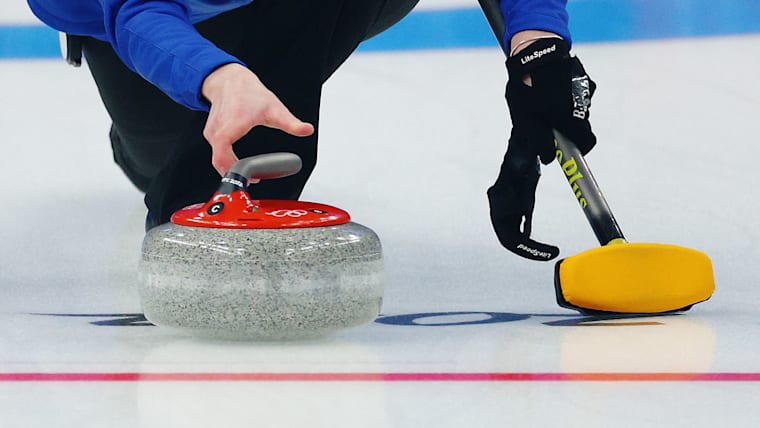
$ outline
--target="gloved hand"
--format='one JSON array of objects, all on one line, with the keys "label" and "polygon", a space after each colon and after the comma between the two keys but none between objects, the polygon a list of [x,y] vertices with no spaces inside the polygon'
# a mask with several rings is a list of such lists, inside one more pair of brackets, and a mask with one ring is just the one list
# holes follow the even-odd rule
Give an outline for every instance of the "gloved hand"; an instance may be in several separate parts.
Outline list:
[{"label": "gloved hand", "polygon": [[512,140],[503,161],[499,175],[494,185],[489,188],[487,192],[490,206],[490,214],[492,225],[501,244],[510,251],[525,258],[540,261],[549,261],[559,256],[559,248],[530,239],[536,187],[540,177],[540,165],[537,157],[531,148],[516,143]]},{"label": "gloved hand", "polygon": [[[512,123],[511,142],[516,140],[523,144],[530,145],[545,165],[551,163],[555,155],[554,137],[551,129],[556,129],[575,143],[585,156],[596,144],[596,138],[591,129],[589,118],[589,108],[596,85],[588,76],[579,59],[570,56],[566,42],[558,38],[537,40],[521,51],[508,59],[506,63],[510,78],[507,85],[506,96]],[[523,81],[527,75],[530,80],[530,86]]]},{"label": "gloved hand", "polygon": [[[575,57],[570,57],[566,42],[558,38],[537,40],[516,55],[507,59],[507,67],[510,77],[507,87],[506,96],[513,125],[508,149],[495,184],[488,191],[491,221],[500,243],[509,251],[532,260],[550,261],[559,255],[559,248],[530,239],[536,187],[540,176],[540,162],[547,164],[554,160],[555,152],[553,129],[557,129],[577,144],[582,153],[586,154],[594,147],[596,140],[589,123],[589,111],[591,97],[597,86],[587,75],[580,61]],[[525,81],[530,80],[530,86]]]}]

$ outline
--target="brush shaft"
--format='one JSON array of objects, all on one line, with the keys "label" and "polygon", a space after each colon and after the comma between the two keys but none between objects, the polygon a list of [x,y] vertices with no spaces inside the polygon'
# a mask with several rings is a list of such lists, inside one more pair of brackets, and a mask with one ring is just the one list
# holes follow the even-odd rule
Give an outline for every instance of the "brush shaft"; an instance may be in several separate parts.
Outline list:
[{"label": "brush shaft", "polygon": [[614,240],[625,238],[612,212],[582,154],[575,144],[559,132],[554,130],[557,159],[575,196],[594,232],[601,245],[605,245]]},{"label": "brush shaft", "polygon": [[500,5],[498,0],[478,0],[480,5],[493,32],[499,45],[508,57],[509,52],[507,47],[505,47],[502,41],[505,31],[505,26],[504,19],[501,12]]}]

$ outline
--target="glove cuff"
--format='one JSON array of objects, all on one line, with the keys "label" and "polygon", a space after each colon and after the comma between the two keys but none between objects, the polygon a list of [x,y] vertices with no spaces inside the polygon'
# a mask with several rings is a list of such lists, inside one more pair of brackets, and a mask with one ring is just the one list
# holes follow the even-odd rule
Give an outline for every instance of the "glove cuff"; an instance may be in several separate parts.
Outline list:
[{"label": "glove cuff", "polygon": [[534,70],[552,62],[558,62],[569,58],[569,48],[567,42],[558,37],[537,40],[521,51],[514,56],[509,57],[506,62],[506,66],[511,79],[521,79],[524,75],[529,74]]}]

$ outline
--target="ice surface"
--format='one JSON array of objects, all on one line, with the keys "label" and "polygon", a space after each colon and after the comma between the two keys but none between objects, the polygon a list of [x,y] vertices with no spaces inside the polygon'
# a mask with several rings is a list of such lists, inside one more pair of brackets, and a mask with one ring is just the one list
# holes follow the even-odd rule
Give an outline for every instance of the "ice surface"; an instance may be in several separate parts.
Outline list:
[{"label": "ice surface", "polygon": [[[760,416],[756,403],[759,382],[732,382],[720,373],[760,374],[760,339],[758,269],[760,234],[754,152],[760,90],[757,80],[759,36],[575,46],[598,86],[591,115],[600,143],[588,159],[626,235],[631,241],[672,243],[703,250],[713,258],[718,289],[713,298],[685,315],[590,323],[555,305],[551,265],[522,260],[503,250],[490,230],[485,191],[496,175],[506,142],[508,122],[503,95],[503,59],[498,49],[363,54],[353,57],[324,89],[320,161],[304,197],[342,207],[381,236],[385,258],[387,287],[380,321],[321,341],[276,345],[231,344],[188,339],[142,323],[135,279],[145,213],[140,196],[112,162],[107,137],[109,123],[86,70],[69,69],[60,61],[0,62],[3,97],[0,114],[4,153],[0,160],[0,179],[4,208],[0,212],[0,403],[3,427],[50,425],[52,417],[57,426],[426,426],[543,425],[624,426],[751,426]],[[170,373],[243,374],[440,373],[443,380],[396,381],[226,381],[220,376],[195,381],[79,382],[13,382],[17,373],[67,374]],[[533,227],[537,239],[556,243],[567,256],[597,245],[556,164],[544,169]],[[716,381],[498,381],[456,381],[456,373],[715,373]]]}]

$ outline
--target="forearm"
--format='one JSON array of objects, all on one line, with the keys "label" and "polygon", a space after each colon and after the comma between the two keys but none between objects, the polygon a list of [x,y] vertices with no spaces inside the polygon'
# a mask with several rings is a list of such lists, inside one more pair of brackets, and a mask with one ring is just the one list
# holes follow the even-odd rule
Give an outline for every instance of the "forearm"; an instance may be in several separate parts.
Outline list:
[{"label": "forearm", "polygon": [[238,59],[216,47],[213,43],[201,36],[190,22],[185,4],[181,1],[148,2],[133,0],[102,0],[105,14],[106,34],[115,51],[127,66],[155,85],[174,100],[192,109],[201,110],[208,110],[208,104],[201,95],[201,88],[206,77],[221,66],[230,63],[241,63]]}]

